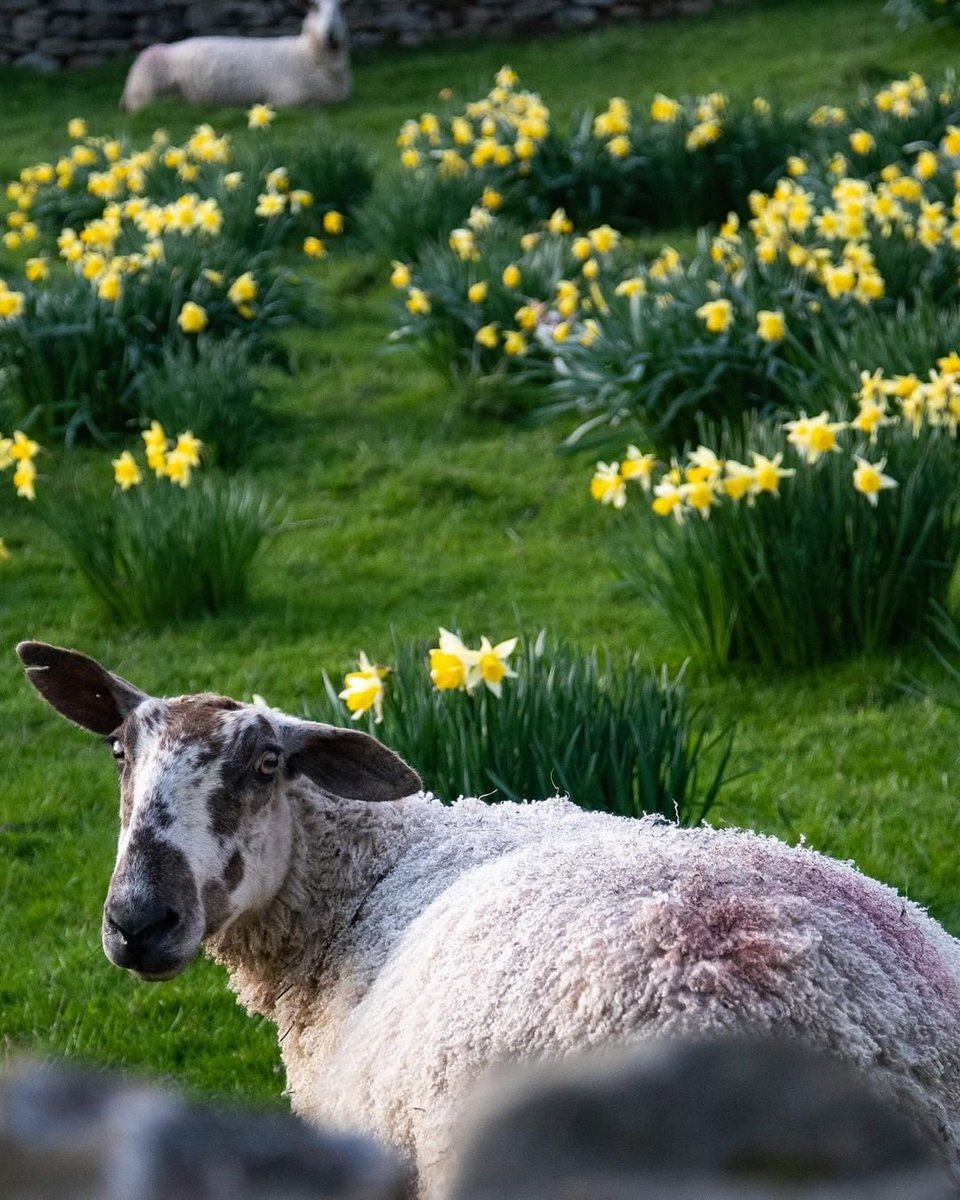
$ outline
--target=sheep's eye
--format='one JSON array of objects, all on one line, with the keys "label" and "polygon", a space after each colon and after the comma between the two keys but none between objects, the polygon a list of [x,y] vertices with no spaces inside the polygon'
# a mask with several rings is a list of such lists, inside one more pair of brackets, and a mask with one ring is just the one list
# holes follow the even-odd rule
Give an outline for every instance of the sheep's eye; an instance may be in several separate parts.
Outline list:
[{"label": "sheep's eye", "polygon": [[111,751],[115,760],[119,762],[124,760],[125,756],[125,751],[122,742],[118,739],[114,739],[111,744]]},{"label": "sheep's eye", "polygon": [[277,771],[279,764],[279,754],[273,750],[268,750],[261,754],[256,763],[255,770],[258,776],[265,779],[272,777]]}]

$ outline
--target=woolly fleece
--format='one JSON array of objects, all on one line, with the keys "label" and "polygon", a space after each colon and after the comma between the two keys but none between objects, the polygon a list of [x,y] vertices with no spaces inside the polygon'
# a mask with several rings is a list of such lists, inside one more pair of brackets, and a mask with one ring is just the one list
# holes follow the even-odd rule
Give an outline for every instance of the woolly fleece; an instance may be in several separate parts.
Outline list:
[{"label": "woolly fleece", "polygon": [[287,788],[297,830],[289,875],[273,902],[209,941],[208,950],[228,967],[240,1002],[277,1023],[293,1110],[311,1121],[366,1131],[406,1152],[417,1165],[423,1198],[439,1196],[450,1168],[449,1126],[471,1084],[490,1066],[505,1060],[533,1060],[655,1036],[731,1032],[771,1032],[801,1039],[855,1065],[960,1164],[960,945],[921,909],[847,864],[746,831],[678,828],[654,817],[639,821],[583,811],[565,800],[491,805],[469,798],[447,807],[427,795],[379,805],[333,799],[300,778]]},{"label": "woolly fleece", "polygon": [[153,45],[144,50],[135,61],[126,79],[121,104],[127,110],[136,112],[158,96],[177,92],[193,104],[249,105],[258,102],[284,107],[342,102],[350,95],[352,80],[347,54],[317,56],[307,35],[292,37],[264,38],[198,37],[167,45]]}]

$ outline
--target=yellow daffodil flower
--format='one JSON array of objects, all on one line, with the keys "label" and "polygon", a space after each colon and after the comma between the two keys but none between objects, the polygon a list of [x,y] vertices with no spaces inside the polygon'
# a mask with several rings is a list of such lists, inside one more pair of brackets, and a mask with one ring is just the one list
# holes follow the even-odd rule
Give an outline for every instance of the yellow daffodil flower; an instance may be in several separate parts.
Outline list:
[{"label": "yellow daffodil flower", "polygon": [[322,220],[324,231],[331,235],[338,235],[343,232],[345,223],[343,215],[339,212],[335,210],[330,210],[324,214]]},{"label": "yellow daffodil flower", "polygon": [[751,451],[753,462],[752,478],[754,490],[758,493],[778,494],[781,480],[795,475],[795,469],[785,469],[780,466],[784,455],[780,451],[771,459],[755,451]]},{"label": "yellow daffodil flower", "polygon": [[855,489],[862,494],[873,507],[877,507],[879,491],[899,487],[898,482],[890,476],[883,474],[883,469],[886,464],[886,458],[881,459],[878,463],[873,464],[855,454],[856,467],[853,474],[853,484]]},{"label": "yellow daffodil flower", "polygon": [[255,299],[258,293],[258,287],[252,272],[247,271],[237,277],[228,290],[228,298],[235,307],[246,304]]},{"label": "yellow daffodil flower", "polygon": [[32,459],[24,459],[19,462],[13,477],[13,484],[17,491],[17,495],[28,500],[35,500],[35,493],[36,467]]},{"label": "yellow daffodil flower", "polygon": [[517,357],[523,356],[526,352],[528,347],[528,343],[522,332],[515,330],[506,330],[504,334],[503,347],[505,355]]},{"label": "yellow daffodil flower", "polygon": [[849,138],[849,143],[854,152],[859,155],[865,155],[874,149],[876,145],[875,138],[867,130],[859,129],[850,133]]},{"label": "yellow daffodil flower", "polygon": [[499,334],[495,324],[487,324],[478,329],[475,335],[475,341],[480,345],[491,350],[499,344]]},{"label": "yellow daffodil flower", "polygon": [[270,125],[275,116],[275,111],[265,104],[258,103],[253,105],[249,110],[247,114],[248,124],[248,128],[253,129],[257,129],[264,128]]},{"label": "yellow daffodil flower", "polygon": [[338,695],[345,703],[352,716],[352,720],[358,720],[367,712],[373,708],[375,724],[380,724],[383,719],[383,704],[385,689],[383,681],[388,672],[387,668],[372,664],[365,653],[361,650],[358,660],[358,670],[345,674],[344,681],[344,688]]},{"label": "yellow daffodil flower", "polygon": [[185,334],[195,334],[201,332],[207,327],[209,320],[206,310],[201,306],[193,301],[186,301],[182,307],[178,319],[178,325]]},{"label": "yellow daffodil flower", "polygon": [[119,485],[122,491],[126,491],[142,482],[143,477],[140,469],[131,452],[125,449],[117,459],[111,460],[114,471],[115,482]]},{"label": "yellow daffodil flower", "polygon": [[637,446],[631,444],[627,448],[625,456],[620,465],[620,473],[625,480],[636,480],[645,492],[650,493],[652,485],[652,473],[656,464],[655,455],[648,453],[642,453]]},{"label": "yellow daffodil flower", "polygon": [[707,301],[696,310],[696,315],[703,320],[708,331],[714,333],[723,333],[730,327],[734,319],[732,303],[727,299],[719,299],[711,301]]},{"label": "yellow daffodil flower", "polygon": [[315,259],[324,258],[327,252],[323,241],[315,236],[309,236],[304,239],[303,246],[303,251],[306,256]]},{"label": "yellow daffodil flower", "polygon": [[472,669],[477,665],[477,653],[468,649],[458,636],[441,627],[439,631],[439,647],[429,650],[430,672],[431,678],[437,690],[467,689],[468,679]]},{"label": "yellow daffodil flower", "polygon": [[390,284],[396,288],[405,288],[409,286],[411,279],[411,271],[409,265],[397,260],[392,260],[392,272],[390,278]]},{"label": "yellow daffodil flower", "polygon": [[[479,650],[475,652],[477,656],[475,667],[478,682],[482,682],[485,687],[499,699],[502,694],[502,682],[504,678],[516,678],[517,674],[505,661],[517,646],[518,638],[514,637],[493,645],[486,636],[482,636]],[[469,680],[467,686],[471,686]]]},{"label": "yellow daffodil flower", "polygon": [[431,304],[428,294],[420,288],[414,287],[410,287],[405,304],[408,311],[415,315],[426,315],[430,313],[431,309]]},{"label": "yellow daffodil flower", "polygon": [[660,123],[674,123],[681,114],[682,107],[678,101],[667,96],[662,93],[656,93],[650,107],[650,116],[653,121]]},{"label": "yellow daffodil flower", "polygon": [[13,435],[13,440],[8,449],[9,456],[13,461],[23,462],[32,460],[39,451],[40,446],[21,431],[16,430]]},{"label": "yellow daffodil flower", "polygon": [[758,310],[757,315],[757,335],[761,340],[769,342],[779,342],[785,337],[786,329],[784,314],[778,310]]},{"label": "yellow daffodil flower", "polygon": [[175,447],[172,453],[182,458],[189,467],[197,467],[200,463],[200,453],[203,448],[203,443],[188,430],[178,435]]},{"label": "yellow daffodil flower", "polygon": [[608,505],[621,510],[626,504],[627,499],[624,476],[621,472],[619,462],[606,463],[601,461],[597,463],[590,487],[592,497],[604,505]]}]

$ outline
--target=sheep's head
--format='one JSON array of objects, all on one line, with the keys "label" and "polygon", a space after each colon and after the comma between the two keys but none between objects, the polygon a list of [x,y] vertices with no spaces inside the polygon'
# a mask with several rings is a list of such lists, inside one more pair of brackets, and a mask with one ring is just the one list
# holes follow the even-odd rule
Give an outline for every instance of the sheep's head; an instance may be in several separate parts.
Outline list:
[{"label": "sheep's head", "polygon": [[303,23],[302,32],[310,43],[315,59],[327,61],[341,59],[345,61],[349,50],[348,30],[337,0],[314,0]]},{"label": "sheep's head", "polygon": [[220,932],[239,917],[262,907],[276,895],[288,870],[293,830],[285,784],[300,773],[334,796],[375,801],[400,799],[420,789],[419,776],[375,739],[358,731],[298,720],[261,707],[206,693],[170,699],[152,698],[84,654],[36,642],[22,642],[17,649],[31,683],[63,717],[105,738],[117,762],[120,782],[120,834],[117,858],[103,912],[102,945],[110,961],[149,981],[169,978],[180,972],[196,954],[204,938]]}]

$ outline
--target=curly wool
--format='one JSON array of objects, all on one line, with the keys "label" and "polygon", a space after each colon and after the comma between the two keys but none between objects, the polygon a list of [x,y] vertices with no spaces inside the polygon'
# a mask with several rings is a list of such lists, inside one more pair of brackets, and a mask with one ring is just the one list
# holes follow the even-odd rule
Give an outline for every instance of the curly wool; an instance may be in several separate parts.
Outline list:
[{"label": "curly wool", "polygon": [[960,1163],[960,945],[918,907],[844,863],[749,832],[678,828],[655,818],[638,821],[583,811],[565,800],[491,806],[470,798],[448,807],[424,795],[379,805],[333,800],[300,779],[289,791],[300,832],[287,881],[271,905],[220,935],[209,947],[228,967],[241,1003],[277,1022],[293,1109],[308,1120],[363,1130],[407,1152],[417,1163],[424,1198],[440,1194],[450,1165],[450,1125],[470,1085],[496,1062],[546,1058],[662,1034],[768,1032],[797,1037],[858,1067]]}]

